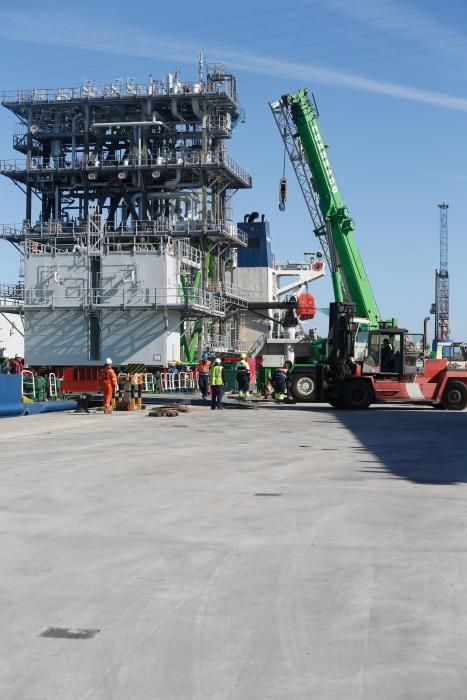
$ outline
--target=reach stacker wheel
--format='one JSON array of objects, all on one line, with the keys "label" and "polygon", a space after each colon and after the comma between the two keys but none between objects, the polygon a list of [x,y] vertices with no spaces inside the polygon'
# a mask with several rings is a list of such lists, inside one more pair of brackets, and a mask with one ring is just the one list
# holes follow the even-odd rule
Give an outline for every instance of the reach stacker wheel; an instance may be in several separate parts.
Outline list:
[{"label": "reach stacker wheel", "polygon": [[342,396],[338,398],[328,399],[328,402],[333,408],[338,409],[342,409],[346,408],[343,401]]},{"label": "reach stacker wheel", "polygon": [[347,382],[343,387],[342,396],[343,394],[343,404],[345,408],[356,410],[363,410],[369,407],[373,400],[373,393],[372,388],[368,381],[361,379],[355,379]]},{"label": "reach stacker wheel", "polygon": [[316,389],[316,378],[311,374],[293,374],[291,384],[291,393],[295,400],[299,402],[311,402],[316,401],[317,392]]},{"label": "reach stacker wheel", "polygon": [[464,383],[457,381],[449,381],[447,384],[442,397],[442,405],[448,410],[462,410],[466,408],[467,404],[467,389]]}]

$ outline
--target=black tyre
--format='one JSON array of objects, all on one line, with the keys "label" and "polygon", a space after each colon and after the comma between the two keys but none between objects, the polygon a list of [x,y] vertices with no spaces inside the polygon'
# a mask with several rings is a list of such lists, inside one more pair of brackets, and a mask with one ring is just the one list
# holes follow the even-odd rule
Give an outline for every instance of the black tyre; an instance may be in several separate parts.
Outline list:
[{"label": "black tyre", "polygon": [[311,372],[310,374],[302,374],[292,375],[292,378],[290,390],[293,397],[297,402],[313,402],[317,400],[317,389],[316,378]]},{"label": "black tyre", "polygon": [[443,393],[442,402],[443,407],[448,410],[462,410],[466,408],[467,404],[467,388],[461,381],[449,381]]},{"label": "black tyre", "polygon": [[344,409],[345,407],[344,403],[342,398],[334,398],[332,399],[328,399],[329,404],[334,408],[339,409]]},{"label": "black tyre", "polygon": [[343,403],[345,408],[356,410],[363,410],[369,407],[373,400],[373,391],[370,383],[363,379],[355,379],[347,382],[343,388]]}]

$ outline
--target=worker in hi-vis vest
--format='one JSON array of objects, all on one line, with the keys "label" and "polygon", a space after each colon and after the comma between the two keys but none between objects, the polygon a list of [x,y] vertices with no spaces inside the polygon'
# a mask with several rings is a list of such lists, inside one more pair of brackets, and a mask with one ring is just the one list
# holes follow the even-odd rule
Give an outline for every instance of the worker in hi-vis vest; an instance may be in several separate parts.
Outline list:
[{"label": "worker in hi-vis vest", "polygon": [[240,361],[236,364],[236,377],[237,381],[239,398],[249,398],[250,373],[249,365],[247,361],[247,357],[245,353],[241,353],[240,357]]},{"label": "worker in hi-vis vest", "polygon": [[209,392],[209,387],[210,373],[211,363],[208,358],[208,354],[206,352],[202,354],[201,360],[198,363],[198,386],[201,392],[203,400],[208,398]]},{"label": "worker in hi-vis vest", "polygon": [[281,402],[285,399],[289,382],[289,376],[288,367],[284,365],[284,367],[276,369],[272,377],[272,381],[275,392],[274,397],[275,400]]},{"label": "worker in hi-vis vest", "polygon": [[225,377],[224,369],[221,363],[221,358],[216,358],[210,370],[211,392],[211,410],[223,410],[222,399],[226,382]]},{"label": "worker in hi-vis vest", "polygon": [[107,358],[105,362],[105,366],[101,369],[99,377],[99,382],[103,392],[104,414],[110,414],[110,406],[113,394],[118,385],[117,380],[117,376],[112,367],[112,362],[111,358]]}]

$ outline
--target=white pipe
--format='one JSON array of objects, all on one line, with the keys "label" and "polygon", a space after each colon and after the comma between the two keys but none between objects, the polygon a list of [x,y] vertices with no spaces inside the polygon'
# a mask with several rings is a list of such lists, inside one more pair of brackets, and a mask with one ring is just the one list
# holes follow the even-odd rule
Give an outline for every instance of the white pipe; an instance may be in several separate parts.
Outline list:
[{"label": "white pipe", "polygon": [[196,117],[197,117],[202,120],[203,115],[200,106],[199,102],[199,98],[193,96],[192,101],[192,109]]},{"label": "white pipe", "polygon": [[[161,200],[177,199],[185,202],[186,208],[186,216],[194,209],[196,214],[196,208],[193,207],[193,201],[199,199],[195,193],[171,192],[159,192],[155,193],[154,192],[146,194],[148,201]],[[141,193],[137,193],[131,196],[131,201],[135,209],[139,206],[138,201],[141,200]]]},{"label": "white pipe", "polygon": [[75,166],[76,160],[76,119],[78,115],[75,113],[72,118],[71,122],[72,134],[72,168],[76,167]]},{"label": "white pipe", "polygon": [[150,121],[137,121],[115,122],[96,122],[91,124],[91,128],[117,127],[134,126],[154,126],[152,125],[162,126],[168,129],[168,126],[164,122],[159,120],[154,119]]},{"label": "white pipe", "polygon": [[287,361],[294,363],[295,357],[295,349],[294,345],[287,345],[286,348],[286,353],[285,351]]},{"label": "white pipe", "polygon": [[[190,201],[191,203],[194,199],[198,199],[194,193],[172,192],[159,192],[155,193],[153,192],[151,193],[147,193],[147,198],[150,202],[151,200],[168,199],[177,199],[182,200],[186,202]],[[141,198],[141,193],[137,193],[131,196],[131,200],[132,204],[136,207],[137,200]]]},{"label": "white pipe", "polygon": [[178,103],[176,98],[172,98],[171,101],[171,105],[170,107],[172,115],[178,120],[183,122],[185,121],[178,111]]},{"label": "white pipe", "polygon": [[175,187],[180,183],[181,179],[181,168],[177,168],[176,171],[176,177],[171,180],[165,181],[163,186],[171,188]]}]

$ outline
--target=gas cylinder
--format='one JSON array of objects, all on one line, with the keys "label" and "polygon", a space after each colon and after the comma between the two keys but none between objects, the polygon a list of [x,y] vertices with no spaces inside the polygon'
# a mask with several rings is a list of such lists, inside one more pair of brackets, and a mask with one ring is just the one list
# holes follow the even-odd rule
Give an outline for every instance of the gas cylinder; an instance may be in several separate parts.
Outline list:
[{"label": "gas cylinder", "polygon": [[315,301],[313,295],[307,292],[299,295],[297,299],[297,308],[296,312],[298,317],[301,321],[310,320],[314,318],[316,313],[316,308]]}]

